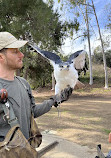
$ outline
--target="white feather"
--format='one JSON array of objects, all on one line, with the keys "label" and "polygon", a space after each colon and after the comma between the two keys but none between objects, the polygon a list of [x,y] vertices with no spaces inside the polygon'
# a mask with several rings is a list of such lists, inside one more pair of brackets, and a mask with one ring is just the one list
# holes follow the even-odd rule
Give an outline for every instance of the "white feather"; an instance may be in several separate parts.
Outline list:
[{"label": "white feather", "polygon": [[73,64],[74,63],[70,64],[70,68],[68,70],[67,68],[65,69],[60,70],[59,66],[56,64],[55,63],[54,70],[54,76],[56,80],[55,90],[55,94],[57,94],[61,92],[61,90],[65,89],[68,85],[72,88],[74,88],[74,87],[76,84],[78,80],[78,74],[73,65]]},{"label": "white feather", "polygon": [[86,53],[87,52],[83,51],[82,52],[78,57],[74,59],[74,67],[77,69],[83,69],[83,68],[85,64],[85,60],[86,56],[85,58]]}]

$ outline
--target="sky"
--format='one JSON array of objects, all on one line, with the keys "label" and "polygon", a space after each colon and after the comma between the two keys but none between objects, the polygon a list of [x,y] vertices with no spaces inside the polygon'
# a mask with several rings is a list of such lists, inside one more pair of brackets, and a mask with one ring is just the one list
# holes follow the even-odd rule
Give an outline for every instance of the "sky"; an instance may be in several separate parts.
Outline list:
[{"label": "sky", "polygon": [[[109,5],[109,3],[111,4],[110,0],[92,0],[94,1],[94,5],[96,10],[97,17],[98,17],[99,24],[101,31],[103,37],[105,38],[106,36],[111,35],[111,32],[108,32],[105,27],[105,26],[107,23],[107,19],[108,9],[105,9],[106,5]],[[69,38],[67,38],[64,42],[65,44],[61,46],[60,52],[64,55],[68,55],[74,53],[74,52],[79,50],[84,49],[88,52],[86,53],[90,52],[88,50],[88,41],[87,39],[83,41],[79,38],[76,40],[72,40]],[[92,35],[91,38],[90,43],[91,41],[91,53],[93,54],[94,49],[99,45],[100,45],[100,40],[98,40],[99,38],[98,30],[95,18],[96,17],[92,14],[90,14],[91,19],[90,24],[91,31],[93,26],[93,30],[91,34]],[[61,4],[58,4],[58,0],[54,0],[54,6],[53,10],[58,9],[59,13],[61,16],[60,20],[62,21],[69,20],[69,19],[72,20],[74,19],[73,8],[72,11],[68,5],[63,8],[61,12],[60,8]],[[75,39],[77,36],[82,35],[82,31],[85,25],[85,23],[82,23],[83,19],[83,16],[82,16],[78,19],[81,25],[82,29],[77,35],[74,31],[74,35],[73,38]],[[44,0],[44,2],[47,2],[47,0]],[[88,1],[91,3],[91,0]],[[82,11],[84,11],[83,8]],[[111,41],[110,42],[111,44]]]}]

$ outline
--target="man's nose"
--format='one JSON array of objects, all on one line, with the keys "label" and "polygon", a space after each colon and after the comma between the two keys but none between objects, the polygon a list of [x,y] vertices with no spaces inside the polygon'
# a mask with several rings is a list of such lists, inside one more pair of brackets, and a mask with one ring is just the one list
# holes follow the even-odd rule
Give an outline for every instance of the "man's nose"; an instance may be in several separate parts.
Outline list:
[{"label": "man's nose", "polygon": [[19,52],[20,56],[23,57],[24,57],[24,55],[20,50]]}]

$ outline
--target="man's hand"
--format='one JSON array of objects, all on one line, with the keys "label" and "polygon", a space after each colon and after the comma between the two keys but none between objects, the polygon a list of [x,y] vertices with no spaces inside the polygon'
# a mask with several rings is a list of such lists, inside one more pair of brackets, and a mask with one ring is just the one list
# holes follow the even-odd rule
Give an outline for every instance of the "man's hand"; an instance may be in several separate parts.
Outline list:
[{"label": "man's hand", "polygon": [[61,93],[54,96],[49,99],[53,99],[54,101],[54,106],[57,107],[58,105],[59,104],[63,102],[68,100],[70,95],[71,95],[73,90],[69,85],[67,89],[66,87],[65,89],[61,91]]},{"label": "man's hand", "polygon": [[6,89],[1,89],[0,92],[0,103],[6,103],[7,102],[8,94],[8,93]]}]

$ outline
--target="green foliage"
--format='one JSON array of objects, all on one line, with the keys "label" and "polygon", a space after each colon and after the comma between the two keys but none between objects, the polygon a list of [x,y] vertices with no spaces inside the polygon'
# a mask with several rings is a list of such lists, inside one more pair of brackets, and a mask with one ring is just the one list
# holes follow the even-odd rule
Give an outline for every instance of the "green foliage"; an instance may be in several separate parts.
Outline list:
[{"label": "green foliage", "polygon": [[[58,52],[59,48],[61,45],[66,35],[67,37],[67,31],[75,29],[77,31],[79,27],[79,24],[76,19],[75,21],[70,23],[68,22],[61,22],[59,19],[60,16],[57,11],[54,12],[52,8],[53,2],[54,1],[50,0],[50,5],[48,5],[41,0],[0,0],[0,31],[7,31],[11,33],[18,38],[20,38],[37,43],[40,48],[45,50]],[[37,87],[38,85],[43,86],[44,86],[51,81],[51,77],[52,67],[42,58],[37,55],[37,54],[29,52],[29,50],[25,47],[21,49],[25,56],[24,61],[24,66],[22,70],[21,71],[21,75],[23,76],[30,81],[33,85],[33,87]]]},{"label": "green foliage", "polygon": [[103,129],[104,133],[105,132],[108,136],[111,130],[109,129]]},{"label": "green foliage", "polygon": [[107,19],[106,27],[111,30],[111,3],[110,3],[106,6],[107,14],[108,12]]},{"label": "green foliage", "polygon": [[[57,51],[60,46],[61,46],[63,37],[64,37],[64,29],[65,25],[60,22],[59,18],[60,16],[57,11],[54,13],[51,5],[49,6],[42,1],[40,0],[1,0],[0,3],[0,31],[7,31],[11,33],[17,37],[35,42],[43,49],[52,51],[53,50]],[[21,49],[25,56],[24,61],[24,66],[22,70],[21,71],[21,75],[25,77],[27,79],[32,83],[34,88],[35,87],[39,85],[38,84],[41,86],[45,86],[45,84],[50,82],[51,78],[51,73],[52,69],[50,65],[43,59],[36,54],[31,52],[25,47]],[[36,84],[34,85],[35,80]]]},{"label": "green foliage", "polygon": [[[103,56],[101,52],[97,52],[99,53],[95,52],[94,54],[93,61],[94,63],[99,64],[103,64]],[[111,50],[110,50],[105,53],[106,59],[106,61],[107,67],[111,68]]]},{"label": "green foliage", "polygon": [[1,18],[0,22],[1,28],[0,26],[0,31],[6,31],[6,30],[12,33],[18,37],[20,37],[20,36],[24,39],[29,39],[28,35],[31,34],[33,41],[36,41],[34,42],[39,43],[41,40],[41,45],[43,45],[47,48],[49,48],[53,50],[57,50],[57,49],[61,44],[64,33],[63,34],[62,27],[63,27],[60,21],[59,20],[59,15],[56,10],[55,14],[52,9],[52,6],[48,7],[43,1],[39,0],[23,0],[25,1],[19,0],[5,0],[0,2],[0,12]]},{"label": "green foliage", "polygon": [[21,71],[21,75],[28,80],[31,85],[32,88],[35,89],[39,87],[43,87],[46,86],[46,85],[51,83],[51,74],[53,70],[52,71],[52,67],[47,60],[46,60],[39,54],[34,52],[30,52],[27,47],[24,47],[23,49],[22,47],[22,52],[25,48],[24,53],[25,51],[24,56],[25,54],[24,62],[24,66],[22,70]]},{"label": "green foliage", "polygon": [[68,29],[72,31],[74,31],[75,29],[76,33],[79,29],[79,25],[80,26],[78,21],[76,20],[78,19],[74,19],[74,22],[72,22],[69,24],[68,25]]}]

